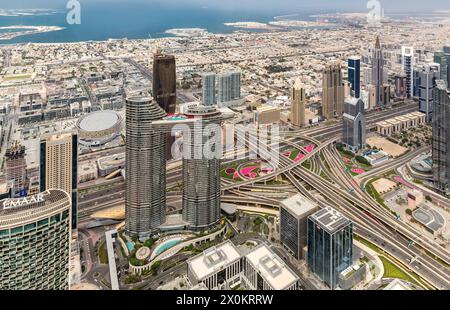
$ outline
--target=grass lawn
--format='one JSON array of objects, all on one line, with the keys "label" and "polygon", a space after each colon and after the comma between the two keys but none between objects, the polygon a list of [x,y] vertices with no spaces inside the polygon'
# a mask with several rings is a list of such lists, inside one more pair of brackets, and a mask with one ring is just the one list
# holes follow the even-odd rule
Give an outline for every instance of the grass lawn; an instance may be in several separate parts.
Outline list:
[{"label": "grass lawn", "polygon": [[383,264],[384,268],[384,273],[383,277],[386,278],[396,278],[401,279],[407,281],[411,283],[418,284],[416,280],[411,276],[402,270],[389,260],[383,256],[379,256],[379,257]]},{"label": "grass lawn", "polygon": [[367,193],[373,198],[377,201],[378,205],[379,204],[389,211],[392,212],[392,210],[386,205],[384,200],[381,196],[375,189],[372,183],[378,180],[376,178],[369,183],[367,184],[366,189]]},{"label": "grass lawn", "polygon": [[308,170],[312,169],[311,168],[311,164],[310,160],[308,160],[304,162],[303,161],[302,166]]},{"label": "grass lawn", "polygon": [[103,242],[99,248],[98,252],[99,260],[101,264],[108,264],[108,257],[106,245],[106,242]]}]

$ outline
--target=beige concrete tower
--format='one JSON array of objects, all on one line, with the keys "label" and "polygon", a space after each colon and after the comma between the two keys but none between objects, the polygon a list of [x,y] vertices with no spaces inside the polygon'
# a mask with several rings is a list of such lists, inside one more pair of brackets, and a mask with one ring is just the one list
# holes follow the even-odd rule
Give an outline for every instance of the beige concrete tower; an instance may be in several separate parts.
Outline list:
[{"label": "beige concrete tower", "polygon": [[342,72],[340,63],[336,62],[326,66],[323,73],[323,90],[322,103],[323,115],[326,119],[330,119],[335,118],[342,116],[343,112],[344,98],[344,87],[342,77]]}]

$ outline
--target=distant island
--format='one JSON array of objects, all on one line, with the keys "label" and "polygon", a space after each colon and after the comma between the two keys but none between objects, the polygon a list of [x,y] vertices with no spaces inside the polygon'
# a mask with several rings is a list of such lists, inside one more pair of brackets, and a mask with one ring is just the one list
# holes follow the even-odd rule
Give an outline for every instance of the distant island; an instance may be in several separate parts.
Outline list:
[{"label": "distant island", "polygon": [[[41,33],[57,31],[63,30],[65,29],[64,27],[54,26],[24,26],[18,25],[20,26],[10,26],[0,27],[0,36],[0,40],[8,40],[13,39],[17,37],[28,35],[31,35]],[[3,30],[16,30],[18,31],[6,32],[1,32]]]}]

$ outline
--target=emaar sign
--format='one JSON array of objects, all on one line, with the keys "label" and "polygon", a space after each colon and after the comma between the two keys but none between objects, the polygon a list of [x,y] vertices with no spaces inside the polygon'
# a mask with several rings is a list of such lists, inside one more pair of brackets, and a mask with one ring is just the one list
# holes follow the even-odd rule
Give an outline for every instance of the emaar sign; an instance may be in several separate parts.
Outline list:
[{"label": "emaar sign", "polygon": [[8,209],[24,206],[25,206],[37,203],[44,202],[45,201],[45,197],[49,194],[48,192],[45,192],[31,196],[23,198],[15,199],[8,199],[3,201],[3,209],[7,210]]}]

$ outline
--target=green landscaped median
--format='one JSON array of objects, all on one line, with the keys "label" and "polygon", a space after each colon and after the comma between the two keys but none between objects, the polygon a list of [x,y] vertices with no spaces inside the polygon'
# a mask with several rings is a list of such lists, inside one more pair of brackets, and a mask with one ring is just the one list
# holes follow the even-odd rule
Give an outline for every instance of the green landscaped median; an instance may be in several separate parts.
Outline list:
[{"label": "green landscaped median", "polygon": [[389,260],[383,256],[379,256],[379,257],[383,264],[384,268],[384,273],[383,277],[386,278],[396,278],[401,279],[414,284],[419,285],[415,279],[411,276],[399,268],[399,267],[394,264]]}]

